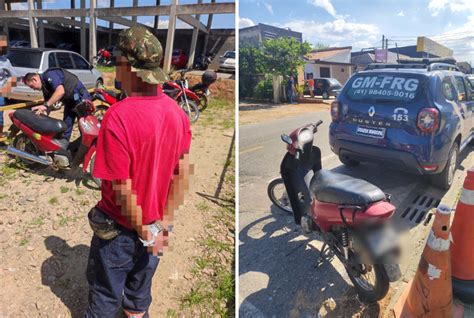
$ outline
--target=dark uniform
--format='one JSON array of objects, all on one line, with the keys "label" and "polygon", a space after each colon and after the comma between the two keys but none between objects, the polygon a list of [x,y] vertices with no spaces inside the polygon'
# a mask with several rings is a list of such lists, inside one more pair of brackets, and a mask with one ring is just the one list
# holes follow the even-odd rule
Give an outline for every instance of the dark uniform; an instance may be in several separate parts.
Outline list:
[{"label": "dark uniform", "polygon": [[51,97],[58,86],[63,84],[65,93],[61,100],[64,104],[64,114],[63,121],[67,124],[67,129],[64,134],[64,138],[69,140],[71,136],[74,122],[76,118],[76,113],[73,111],[77,103],[84,99],[91,99],[91,97],[87,90],[77,76],[61,68],[49,68],[39,76],[42,82],[42,91],[46,102]]}]

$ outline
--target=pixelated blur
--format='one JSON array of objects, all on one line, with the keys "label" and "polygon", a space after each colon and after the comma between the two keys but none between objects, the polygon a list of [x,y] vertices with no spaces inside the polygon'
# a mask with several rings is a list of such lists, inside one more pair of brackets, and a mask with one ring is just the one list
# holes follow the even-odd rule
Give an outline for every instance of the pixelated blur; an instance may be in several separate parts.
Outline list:
[{"label": "pixelated blur", "polygon": [[[194,172],[194,165],[190,163],[188,153],[182,155],[172,177],[171,185],[169,190],[167,203],[163,215],[163,219],[159,222],[164,229],[157,237],[154,245],[148,247],[148,251],[155,256],[162,256],[166,249],[173,250],[169,245],[169,234],[172,230],[174,217],[175,212],[183,205],[185,196],[189,192],[192,179]],[[132,188],[131,179],[126,180],[114,183],[113,188],[116,193],[116,203],[121,207],[123,215],[129,219],[133,228],[138,229],[138,233],[143,239],[150,240],[152,236],[148,229],[148,225],[142,224],[142,209],[137,203],[137,194]]]}]

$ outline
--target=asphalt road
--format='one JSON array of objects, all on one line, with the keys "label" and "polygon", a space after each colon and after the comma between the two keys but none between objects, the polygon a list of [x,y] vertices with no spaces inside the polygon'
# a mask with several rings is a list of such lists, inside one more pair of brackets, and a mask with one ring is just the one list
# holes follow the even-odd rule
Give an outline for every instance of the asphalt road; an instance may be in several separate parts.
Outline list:
[{"label": "asphalt road", "polygon": [[287,148],[281,140],[280,136],[308,123],[315,122],[320,119],[324,122],[315,138],[314,144],[322,149],[323,168],[367,180],[393,196],[393,203],[398,208],[394,219],[407,228],[422,226],[414,220],[402,219],[401,215],[417,196],[424,195],[433,198],[433,202],[442,198],[444,192],[432,188],[424,178],[372,164],[363,164],[355,168],[346,168],[330,150],[328,142],[328,130],[330,119],[328,110],[252,124],[240,126],[240,194],[239,273],[240,315],[244,317],[286,317],[290,316],[309,317],[315,316],[324,301],[332,297],[338,303],[345,297],[355,298],[355,293],[340,261],[327,262],[316,268],[318,253],[322,245],[316,234],[303,235],[299,227],[294,224],[293,217],[273,206],[267,196],[266,189],[269,181],[275,177],[279,177],[279,165]]}]

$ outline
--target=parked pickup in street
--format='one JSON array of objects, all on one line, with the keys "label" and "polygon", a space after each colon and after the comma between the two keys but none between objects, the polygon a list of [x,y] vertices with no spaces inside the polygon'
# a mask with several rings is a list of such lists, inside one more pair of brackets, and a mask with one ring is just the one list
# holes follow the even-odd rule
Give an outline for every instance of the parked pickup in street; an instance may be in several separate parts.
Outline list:
[{"label": "parked pickup in street", "polygon": [[4,97],[11,99],[27,101],[35,100],[43,98],[41,91],[35,91],[22,83],[21,79],[27,72],[36,72],[41,73],[52,67],[60,67],[65,69],[76,75],[88,90],[103,82],[103,78],[101,73],[84,59],[82,56],[74,52],[62,50],[52,49],[13,48],[10,48],[7,54],[7,58],[9,59],[13,69],[8,71],[9,74],[16,74],[18,82],[16,86],[8,93]]},{"label": "parked pickup in street", "polygon": [[330,145],[333,152],[338,155],[343,164],[353,166],[365,161],[379,162],[389,167],[397,167],[404,170],[431,176],[432,182],[440,188],[447,189],[451,186],[459,153],[465,149],[474,137],[474,95],[473,88],[466,74],[453,70],[453,66],[442,63],[435,63],[427,66],[419,65],[388,65],[384,67],[360,72],[351,77],[336,100],[331,106]]}]

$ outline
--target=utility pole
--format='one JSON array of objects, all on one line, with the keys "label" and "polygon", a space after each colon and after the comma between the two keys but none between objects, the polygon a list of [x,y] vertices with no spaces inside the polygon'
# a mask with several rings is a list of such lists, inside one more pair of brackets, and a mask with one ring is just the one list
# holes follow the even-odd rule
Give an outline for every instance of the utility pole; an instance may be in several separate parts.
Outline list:
[{"label": "utility pole", "polygon": [[388,38],[386,38],[385,41],[386,41],[385,44],[385,49],[389,50],[388,49]]},{"label": "utility pole", "polygon": [[384,49],[385,37],[386,36],[382,35],[382,49]]}]

